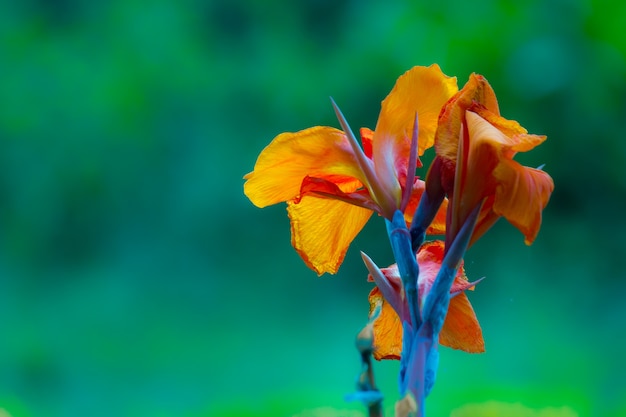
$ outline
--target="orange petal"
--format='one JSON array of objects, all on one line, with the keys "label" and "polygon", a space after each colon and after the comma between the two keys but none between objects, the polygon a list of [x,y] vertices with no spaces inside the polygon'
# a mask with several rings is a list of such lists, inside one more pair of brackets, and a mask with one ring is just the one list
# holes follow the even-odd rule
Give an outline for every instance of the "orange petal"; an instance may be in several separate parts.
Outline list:
[{"label": "orange petal", "polygon": [[373,325],[374,339],[374,358],[378,360],[385,359],[394,359],[399,360],[402,352],[402,325],[399,317],[390,305],[384,299],[379,289],[376,286],[370,293],[368,298],[370,303],[370,315],[379,303],[382,303],[382,309],[379,317],[375,320]]},{"label": "orange petal", "polygon": [[508,120],[496,115],[489,113],[481,112],[480,114],[467,110],[466,115],[471,147],[475,148],[486,144],[495,148],[501,158],[512,158],[516,152],[524,152],[532,149],[546,140],[546,136],[526,134],[526,130],[515,121]]},{"label": "orange petal", "polygon": [[495,214],[493,210],[493,206],[495,198],[495,195],[491,195],[485,199],[478,217],[477,222],[474,228],[468,247],[470,247],[485,233],[490,229],[501,216]]},{"label": "orange petal", "polygon": [[545,141],[548,137],[541,135],[537,135],[527,134],[527,130],[516,121],[506,119],[479,106],[472,106],[469,111],[477,114],[496,129],[502,133],[506,139],[501,143],[507,147],[503,154],[511,159],[516,152],[525,152],[530,150]]},{"label": "orange petal", "polygon": [[518,123],[517,121],[505,119],[498,114],[491,111],[480,105],[474,103],[468,110],[476,113],[500,131],[507,137],[511,137],[522,134],[526,134],[527,130]]},{"label": "orange petal", "polygon": [[327,272],[332,274],[336,273],[344,258],[350,244],[366,223],[373,212],[370,210],[335,200],[308,196],[304,196],[299,203],[289,202],[287,208],[291,224],[292,245],[296,249],[307,265],[319,275]]},{"label": "orange petal", "polygon": [[372,159],[372,142],[374,135],[374,131],[368,128],[364,127],[360,129],[361,141],[362,148],[364,153],[368,158]]},{"label": "orange petal", "polygon": [[[420,271],[420,280],[426,280],[432,283],[436,277],[443,260],[445,245],[444,241],[438,240],[425,242],[420,248],[417,254],[417,259]],[[422,275],[422,270],[427,270],[429,274]],[[430,289],[429,285],[428,289]]]},{"label": "orange petal", "polygon": [[332,176],[327,178],[319,178],[306,176],[302,182],[300,194],[293,202],[298,204],[304,196],[309,195],[316,197],[329,198],[338,200],[352,204],[375,211],[381,212],[380,208],[372,199],[367,189],[363,188],[360,181],[344,177]]},{"label": "orange petal", "polygon": [[383,102],[372,142],[374,167],[378,178],[397,200],[399,205],[401,195],[399,178],[406,177],[412,132],[416,114],[418,118],[418,155],[422,155],[426,149],[433,145],[438,116],[444,103],[457,91],[456,78],[445,76],[438,65],[434,64],[428,67],[415,67],[399,77],[393,89]]},{"label": "orange petal", "polygon": [[501,182],[493,175],[496,169],[502,161],[509,160],[515,155],[517,149],[527,149],[531,143],[538,144],[542,140],[539,136],[518,134],[510,137],[497,127],[500,126],[504,131],[513,132],[526,131],[515,122],[507,120],[484,110],[482,114],[487,115],[496,126],[485,119],[473,111],[466,111],[467,133],[469,140],[463,143],[469,144],[463,164],[457,164],[457,169],[463,169],[463,180],[460,192],[460,198],[454,211],[453,224],[460,226],[474,207],[486,198],[487,200],[483,205],[470,245],[491,226],[497,219],[492,210],[496,189],[500,187],[509,187],[509,185]]},{"label": "orange petal", "polygon": [[471,353],[481,353],[485,351],[484,342],[481,329],[473,309],[465,293],[461,293],[451,299],[448,310],[439,339],[440,344],[455,349],[459,349]]},{"label": "orange petal", "polygon": [[499,111],[498,105],[495,93],[485,78],[482,75],[472,74],[463,88],[453,97],[448,102],[445,106],[439,118],[439,124],[437,128],[435,145],[437,155],[449,160],[456,161],[459,138],[461,126],[465,118],[465,111],[476,102],[491,112],[498,115]]},{"label": "orange petal", "polygon": [[[541,222],[541,212],[547,204],[554,187],[551,177],[543,171],[523,166],[511,159],[518,150],[528,150],[545,140],[544,136],[521,134],[509,137],[478,114],[468,111],[466,115],[471,141],[471,146],[469,158],[470,163],[467,172],[467,178],[481,178],[482,181],[469,181],[463,192],[463,200],[468,207],[485,197],[495,195],[493,211],[496,215],[503,216],[523,233],[527,244],[532,243],[538,233]],[[484,226],[480,229],[484,234]]]},{"label": "orange petal", "polygon": [[493,174],[502,185],[497,188],[495,200],[493,209],[495,213],[504,217],[525,235],[525,244],[530,245],[537,236],[541,223],[542,211],[546,206],[554,187],[553,179],[544,171],[523,166],[513,160],[507,160],[500,163]]},{"label": "orange petal", "polygon": [[351,148],[348,141],[342,131],[329,127],[322,127],[318,126],[294,133],[284,133],[277,136],[260,154],[255,165],[254,171],[245,176],[244,192],[253,203],[259,207],[263,207],[296,198],[300,191],[301,182],[306,176],[321,177],[332,175],[346,176],[358,179],[362,182],[365,180],[356,162]]},{"label": "orange petal", "polygon": [[475,113],[467,111],[466,115],[467,127],[466,133],[470,139],[464,142],[469,148],[465,150],[465,159],[462,164],[457,164],[457,170],[462,169],[462,183],[454,186],[460,185],[459,198],[456,202],[455,214],[456,225],[460,228],[471,211],[486,198],[495,194],[497,183],[493,176],[493,172],[498,165],[502,155],[502,149],[508,139],[505,135]]},{"label": "orange petal", "polygon": [[[424,300],[431,288],[441,267],[444,255],[445,243],[439,240],[425,242],[420,248],[417,254],[417,259],[419,267],[419,276],[418,281],[420,297]],[[458,269],[450,291],[452,293],[466,289],[466,285],[468,282],[463,266],[462,260]]]}]

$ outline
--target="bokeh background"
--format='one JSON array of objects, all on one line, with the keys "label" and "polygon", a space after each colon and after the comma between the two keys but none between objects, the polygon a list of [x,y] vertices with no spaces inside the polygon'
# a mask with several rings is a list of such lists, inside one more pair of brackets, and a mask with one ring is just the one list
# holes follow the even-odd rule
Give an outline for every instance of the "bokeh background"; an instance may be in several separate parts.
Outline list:
[{"label": "bokeh background", "polygon": [[[393,262],[381,220],[373,218],[352,246],[338,275],[317,277],[292,250],[284,205],[258,210],[242,195],[243,175],[252,170],[256,157],[276,134],[317,125],[337,126],[328,98],[332,94],[353,126],[374,127],[381,102],[399,75],[413,66],[437,63],[462,86],[471,72],[484,74],[497,92],[503,116],[520,121],[531,133],[548,134],[548,142],[518,160],[534,167],[544,163],[557,184],[536,243],[528,248],[519,232],[502,220],[465,257],[470,278],[488,277],[470,297],[483,328],[488,353],[475,356],[443,348],[438,381],[428,401],[429,415],[446,415],[464,404],[495,400],[533,407],[568,407],[581,416],[626,417],[626,304],[624,300],[626,170],[626,3],[603,0],[392,2],[375,1],[113,0],[107,2],[26,0],[0,4],[0,406],[14,417],[109,416],[258,416],[321,415],[333,408],[348,416],[364,413],[360,405],[344,403],[343,396],[352,391],[360,363],[353,345],[354,335],[366,321],[368,284],[358,250],[367,251],[381,266]],[[376,363],[377,380],[390,408],[397,397],[397,362]]]}]

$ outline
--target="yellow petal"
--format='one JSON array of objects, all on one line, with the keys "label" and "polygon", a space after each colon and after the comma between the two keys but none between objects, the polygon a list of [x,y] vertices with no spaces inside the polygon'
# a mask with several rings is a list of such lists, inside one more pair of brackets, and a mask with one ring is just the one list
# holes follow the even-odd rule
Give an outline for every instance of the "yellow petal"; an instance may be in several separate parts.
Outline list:
[{"label": "yellow petal", "polygon": [[378,179],[396,200],[399,206],[401,195],[399,178],[406,177],[413,128],[416,114],[418,118],[418,155],[422,155],[426,149],[433,145],[438,116],[444,103],[457,91],[456,78],[445,76],[438,65],[434,64],[429,67],[415,67],[399,77],[393,89],[382,103],[382,107],[372,141],[374,166]]},{"label": "yellow petal", "polygon": [[422,155],[426,149],[432,147],[439,114],[443,106],[449,98],[458,91],[456,77],[447,77],[436,63],[428,67],[418,66],[414,67],[399,77],[394,87],[383,102],[377,125],[375,131],[374,146],[381,145],[376,143],[382,136],[388,137],[399,148],[395,155],[408,155],[412,130],[416,113],[418,117],[418,154]]},{"label": "yellow petal", "polygon": [[399,317],[390,304],[385,301],[379,289],[376,287],[369,293],[370,313],[373,311],[377,304],[382,303],[381,313],[375,321],[373,325],[375,349],[373,355],[376,360],[389,359],[394,359],[399,360],[402,352],[402,326]]},{"label": "yellow petal", "polygon": [[327,272],[332,274],[336,273],[344,258],[350,244],[366,223],[373,211],[336,200],[309,196],[304,196],[299,203],[289,202],[287,208],[291,224],[292,245],[296,249],[307,265],[319,275]]},{"label": "yellow petal", "polygon": [[[481,353],[485,351],[482,332],[474,311],[465,293],[462,293],[451,299],[445,321],[439,337],[439,344],[455,349],[459,349],[471,353]],[[374,288],[369,295],[370,308],[371,312],[378,303],[382,302],[382,308],[381,313],[374,323],[374,339],[375,349],[374,356],[376,360],[387,359],[399,359],[402,351],[402,327],[400,319],[394,310],[384,299],[378,288]]]},{"label": "yellow petal", "polygon": [[255,165],[254,171],[245,176],[244,193],[257,207],[263,207],[296,198],[299,194],[302,181],[306,176],[323,178],[327,176],[335,175],[352,177],[364,182],[362,173],[357,164],[348,141],[342,131],[329,127],[322,127],[318,126],[294,133],[284,133],[277,136],[260,154]]}]

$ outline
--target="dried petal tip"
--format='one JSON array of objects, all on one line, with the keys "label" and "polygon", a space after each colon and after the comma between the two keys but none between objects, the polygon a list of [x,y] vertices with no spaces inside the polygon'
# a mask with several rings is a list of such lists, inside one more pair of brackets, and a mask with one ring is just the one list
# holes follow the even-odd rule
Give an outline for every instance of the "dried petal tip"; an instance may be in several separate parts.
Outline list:
[{"label": "dried petal tip", "polygon": [[407,392],[407,394],[400,400],[396,402],[395,407],[395,417],[406,417],[414,415],[418,410],[416,401],[411,392]]},{"label": "dried petal tip", "polygon": [[462,284],[457,284],[457,281],[453,282],[451,289],[450,295],[450,299],[462,293],[467,290],[473,290],[473,286],[474,287],[483,280],[486,278],[484,277],[481,278],[471,282],[466,282]]},{"label": "dried petal tip", "polygon": [[371,353],[374,347],[373,342],[374,335],[373,334],[373,327],[372,323],[368,323],[357,335],[355,344],[358,351],[362,354],[367,353]]},{"label": "dried petal tip", "polygon": [[421,166],[421,162],[418,157],[417,153],[418,139],[418,116],[416,112],[413,128],[407,171],[407,177],[401,203],[400,210],[404,212],[410,199],[412,193],[415,176],[415,171],[418,165]]},{"label": "dried petal tip", "polygon": [[[381,293],[383,297],[400,317],[403,317],[404,313],[403,303],[398,292],[391,284],[388,279],[377,265],[372,260],[368,255],[361,251],[362,258],[369,272]],[[378,317],[377,315],[373,320]]]},{"label": "dried petal tip", "polygon": [[381,209],[381,214],[385,217],[391,219],[395,210],[397,209],[395,200],[389,193],[377,175],[372,162],[365,154],[361,148],[348,123],[341,111],[331,96],[331,101],[337,118],[349,142],[358,165],[366,180],[366,184],[371,196]]}]

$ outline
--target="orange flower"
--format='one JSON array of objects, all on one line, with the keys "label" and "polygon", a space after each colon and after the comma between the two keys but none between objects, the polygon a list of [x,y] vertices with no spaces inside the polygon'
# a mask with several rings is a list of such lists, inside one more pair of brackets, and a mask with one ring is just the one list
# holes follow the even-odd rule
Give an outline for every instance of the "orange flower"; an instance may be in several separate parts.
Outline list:
[{"label": "orange flower", "polygon": [[[256,206],[262,207],[286,201],[291,224],[292,244],[309,267],[320,275],[326,272],[335,273],[342,262],[349,245],[375,211],[390,219],[396,209],[416,206],[424,188],[424,182],[414,179],[414,169],[419,158],[411,158],[412,142],[409,132],[416,130],[417,154],[422,155],[425,150],[433,145],[438,116],[442,106],[457,90],[455,78],[445,76],[436,64],[429,67],[414,67],[399,78],[391,92],[383,102],[375,132],[365,129],[361,131],[363,150],[358,145],[340,112],[336,110],[344,131],[328,127],[314,127],[297,132],[278,135],[260,154],[253,171],[245,176],[244,192]],[[443,211],[429,230],[440,234],[443,230]],[[410,222],[411,217],[408,213],[405,218]]]},{"label": "orange flower", "polygon": [[531,244],[535,239],[541,225],[541,213],[547,204],[554,187],[551,177],[542,170],[526,167],[513,160],[515,153],[529,151],[544,141],[547,137],[528,134],[517,122],[505,119],[500,116],[495,94],[486,80],[480,75],[472,74],[467,84],[445,106],[440,117],[435,139],[436,157],[428,173],[426,187],[429,193],[445,193],[450,200],[446,229],[446,240],[451,242],[473,209],[483,203],[470,244],[474,242],[492,226],[498,218],[504,217],[524,234],[526,244]]},{"label": "orange flower", "polygon": [[[446,317],[439,338],[439,343],[446,346],[472,353],[484,352],[484,342],[481,329],[471,305],[464,291],[473,289],[476,283],[468,282],[462,264],[458,270],[450,291],[451,297]],[[379,288],[375,287],[369,294],[370,314],[378,305],[382,305],[381,313],[374,322],[373,326],[375,350],[373,355],[377,359],[400,359],[402,351],[402,321],[390,303],[385,300]],[[443,241],[432,241],[422,245],[417,254],[417,260],[419,267],[418,283],[421,306],[424,302],[443,262],[444,246]],[[396,293],[403,299],[403,293],[401,280],[396,263],[381,270]],[[370,282],[373,277],[369,276]]]}]

